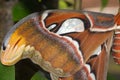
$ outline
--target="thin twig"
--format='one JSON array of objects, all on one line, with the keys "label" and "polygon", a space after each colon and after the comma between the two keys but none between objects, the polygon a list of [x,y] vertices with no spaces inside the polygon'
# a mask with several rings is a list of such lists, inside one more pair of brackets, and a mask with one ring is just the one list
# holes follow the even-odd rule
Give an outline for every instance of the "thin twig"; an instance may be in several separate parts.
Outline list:
[{"label": "thin twig", "polygon": [[74,0],[74,9],[77,10],[82,10],[82,0]]}]

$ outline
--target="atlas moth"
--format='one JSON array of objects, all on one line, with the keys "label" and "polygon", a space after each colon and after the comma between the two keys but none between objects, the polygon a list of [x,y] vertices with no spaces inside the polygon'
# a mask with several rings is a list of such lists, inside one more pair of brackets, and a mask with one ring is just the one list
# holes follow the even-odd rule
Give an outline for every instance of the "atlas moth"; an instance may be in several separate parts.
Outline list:
[{"label": "atlas moth", "polygon": [[120,15],[119,13],[115,16],[111,14],[99,13],[95,12],[83,11],[61,10],[48,10],[46,11],[34,13],[24,18],[14,25],[4,38],[2,46],[2,50],[0,56],[0,57],[2,64],[7,65],[13,65],[22,59],[28,58],[43,69],[48,72],[49,72],[52,80],[106,80],[108,62],[109,58],[109,54],[112,47],[112,49],[113,57],[116,63],[120,64],[120,25],[119,27],[120,22],[119,19]]}]

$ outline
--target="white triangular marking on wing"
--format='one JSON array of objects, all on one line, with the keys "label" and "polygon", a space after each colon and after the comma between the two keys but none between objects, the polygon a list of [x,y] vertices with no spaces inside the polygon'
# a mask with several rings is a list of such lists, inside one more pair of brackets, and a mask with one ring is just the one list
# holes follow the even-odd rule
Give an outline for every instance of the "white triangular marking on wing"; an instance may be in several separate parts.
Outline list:
[{"label": "white triangular marking on wing", "polygon": [[71,18],[73,19],[68,19],[65,21],[63,23],[60,28],[56,33],[59,34],[63,34],[73,32],[83,32],[84,30],[84,24],[82,20],[75,18]]},{"label": "white triangular marking on wing", "polygon": [[101,46],[99,46],[94,52],[92,55],[99,55],[100,54],[102,49],[101,50]]}]

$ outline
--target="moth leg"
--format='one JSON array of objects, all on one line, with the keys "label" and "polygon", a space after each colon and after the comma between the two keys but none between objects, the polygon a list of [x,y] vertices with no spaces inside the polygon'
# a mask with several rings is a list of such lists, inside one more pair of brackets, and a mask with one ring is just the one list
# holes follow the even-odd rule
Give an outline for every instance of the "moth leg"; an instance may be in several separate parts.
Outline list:
[{"label": "moth leg", "polygon": [[51,80],[58,80],[59,78],[57,75],[50,73]]}]

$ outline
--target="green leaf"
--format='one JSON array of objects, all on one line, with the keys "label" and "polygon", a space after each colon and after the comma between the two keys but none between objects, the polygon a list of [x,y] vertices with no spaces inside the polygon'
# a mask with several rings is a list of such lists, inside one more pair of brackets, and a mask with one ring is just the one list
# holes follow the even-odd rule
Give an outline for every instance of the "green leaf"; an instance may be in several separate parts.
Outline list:
[{"label": "green leaf", "polygon": [[108,0],[101,0],[101,10],[102,10],[107,6],[108,2]]},{"label": "green leaf", "polygon": [[45,76],[44,74],[39,71],[30,79],[33,80],[48,80]]},{"label": "green leaf", "polygon": [[68,8],[67,3],[63,0],[59,0],[59,9],[64,9]]},{"label": "green leaf", "polygon": [[13,7],[12,11],[13,15],[13,21],[18,21],[29,14],[30,14],[30,11],[20,2],[19,2]]},{"label": "green leaf", "polygon": [[0,61],[0,80],[15,80],[15,70],[14,66],[8,66],[10,67],[2,65]]},{"label": "green leaf", "polygon": [[116,78],[112,75],[108,73],[107,78],[107,80],[117,80],[117,78]]}]

